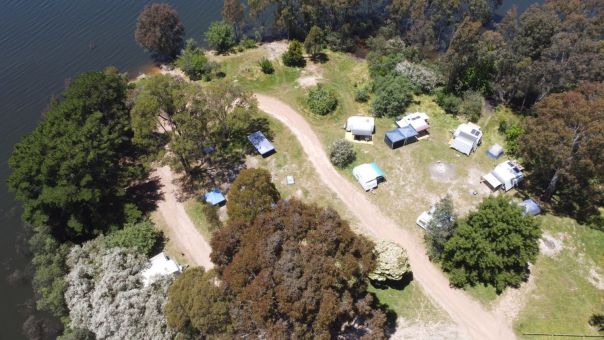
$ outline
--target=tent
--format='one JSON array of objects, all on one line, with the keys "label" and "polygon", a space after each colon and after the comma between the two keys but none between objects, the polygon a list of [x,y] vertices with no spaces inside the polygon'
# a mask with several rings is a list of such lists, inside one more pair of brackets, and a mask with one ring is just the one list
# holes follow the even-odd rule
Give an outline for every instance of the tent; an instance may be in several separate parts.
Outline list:
[{"label": "tent", "polygon": [[498,144],[495,144],[489,148],[486,152],[487,156],[488,156],[491,158],[496,160],[503,155],[504,152],[502,146]]},{"label": "tent", "polygon": [[379,167],[376,163],[366,163],[358,166],[353,169],[353,175],[358,181],[365,191],[370,190],[377,187],[377,183],[385,179],[385,175],[383,171]]},{"label": "tent", "polygon": [[359,116],[352,116],[348,118],[346,125],[346,131],[350,131],[353,136],[357,137],[368,138],[370,139],[374,132],[375,128],[375,123],[373,117]]},{"label": "tent", "polygon": [[204,195],[204,201],[214,206],[223,204],[226,200],[225,196],[222,193],[219,189],[215,188],[209,192]]},{"label": "tent", "polygon": [[392,149],[394,149],[407,144],[414,142],[417,138],[418,133],[412,126],[408,125],[400,128],[388,131],[385,133],[384,142]]},{"label": "tent", "polygon": [[144,286],[148,286],[160,277],[183,271],[182,268],[176,263],[162,252],[157,255],[153,257],[149,260],[148,267],[142,271],[142,279]]},{"label": "tent", "polygon": [[264,157],[267,157],[276,152],[275,148],[272,144],[264,135],[260,130],[251,134],[247,137],[248,139],[259,153]]},{"label": "tent", "polygon": [[471,123],[464,123],[459,126],[454,133],[454,139],[450,146],[458,151],[467,155],[475,151],[480,143],[482,137],[482,133],[479,126],[475,124]]},{"label": "tent", "polygon": [[522,209],[523,209],[523,213],[526,215],[533,216],[537,215],[541,213],[541,209],[539,205],[533,200],[531,199],[527,199],[519,204]]}]

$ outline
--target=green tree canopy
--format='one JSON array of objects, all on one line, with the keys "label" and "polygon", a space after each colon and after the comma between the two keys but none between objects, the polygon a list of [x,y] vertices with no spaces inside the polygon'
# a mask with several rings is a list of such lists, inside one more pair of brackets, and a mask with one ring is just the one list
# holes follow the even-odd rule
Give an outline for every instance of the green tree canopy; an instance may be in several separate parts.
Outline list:
[{"label": "green tree canopy", "polygon": [[232,25],[227,23],[223,21],[219,21],[211,23],[205,35],[206,40],[209,46],[214,49],[219,53],[225,53],[229,51],[236,43],[235,31]]},{"label": "green tree canopy", "polygon": [[294,40],[289,43],[288,49],[282,56],[282,60],[285,65],[291,67],[303,67],[306,65],[306,61],[303,55],[303,44],[296,40]]},{"label": "green tree canopy", "polygon": [[426,232],[424,237],[428,247],[428,254],[433,259],[438,260],[444,250],[445,243],[453,236],[457,225],[453,202],[451,196],[447,195],[434,205],[434,209],[431,213],[432,218],[426,228]]},{"label": "green tree canopy", "polygon": [[312,26],[310,30],[304,41],[304,47],[306,51],[311,57],[315,57],[320,54],[324,47],[325,42],[324,40],[324,36],[323,32],[320,27],[316,26]]},{"label": "green tree canopy", "polygon": [[192,80],[195,81],[203,79],[210,79],[213,70],[218,64],[208,61],[203,50],[197,46],[193,40],[188,40],[183,51],[176,61],[176,65]]},{"label": "green tree canopy", "polygon": [[229,219],[251,223],[256,217],[260,213],[267,210],[280,199],[280,194],[271,180],[271,175],[266,169],[259,169],[252,168],[248,169],[243,169],[239,174],[233,183],[229,191],[227,204],[227,208]]},{"label": "green tree canopy", "polygon": [[41,123],[16,146],[8,162],[13,172],[8,181],[9,187],[23,204],[25,221],[37,226],[44,224],[49,226],[54,234],[62,239],[86,238],[113,225],[121,225],[124,220],[124,208],[127,202],[126,191],[134,181],[145,177],[144,169],[137,161],[138,154],[133,146],[129,112],[125,104],[127,83],[123,76],[108,72],[89,72],[76,77],[64,94],[61,101],[52,105]]},{"label": "green tree canopy", "polygon": [[309,108],[313,113],[324,116],[336,110],[338,104],[338,100],[334,92],[327,88],[321,84],[319,84],[313,88],[309,91],[308,96],[307,104]]},{"label": "green tree canopy", "polygon": [[504,195],[494,197],[488,197],[479,205],[478,209],[460,221],[454,234],[445,244],[442,260],[443,269],[450,273],[451,283],[456,286],[475,285],[480,283],[493,285],[499,293],[508,286],[517,286],[529,276],[528,263],[534,261],[539,251],[538,240],[541,235],[541,230],[533,217],[525,216],[521,208]]},{"label": "green tree canopy", "polygon": [[152,251],[156,249],[157,244],[162,240],[162,232],[157,231],[153,223],[150,220],[146,219],[135,223],[131,222],[124,225],[123,229],[112,232],[106,239],[108,247],[119,247],[131,249],[134,249],[137,253],[147,255],[147,256],[152,255]]},{"label": "green tree canopy", "polygon": [[394,117],[398,115],[403,114],[408,106],[412,101],[415,88],[413,86],[406,77],[394,75],[390,75],[384,79],[381,83],[376,85],[377,87],[375,95],[371,105],[372,106],[373,114],[377,117]]},{"label": "green tree canopy", "polygon": [[135,39],[142,47],[155,53],[157,58],[162,59],[170,59],[175,58],[182,46],[184,33],[184,28],[174,8],[168,4],[151,4],[144,7],[138,18],[135,33]]}]

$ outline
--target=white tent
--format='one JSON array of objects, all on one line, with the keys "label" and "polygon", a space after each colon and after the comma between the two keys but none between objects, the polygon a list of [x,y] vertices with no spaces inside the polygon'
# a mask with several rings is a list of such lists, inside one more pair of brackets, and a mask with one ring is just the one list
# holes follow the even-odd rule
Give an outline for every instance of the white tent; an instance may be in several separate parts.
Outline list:
[{"label": "white tent", "polygon": [[401,128],[405,126],[410,125],[419,133],[426,130],[430,128],[428,121],[429,118],[426,113],[422,112],[416,112],[407,114],[402,118],[395,123]]},{"label": "white tent", "polygon": [[350,132],[355,136],[367,137],[371,137],[374,132],[375,128],[375,123],[373,117],[361,116],[352,116],[348,118],[346,125],[346,131]]},{"label": "white tent", "polygon": [[174,261],[167,256],[162,252],[149,259],[149,264],[147,268],[142,271],[143,281],[144,286],[147,286],[154,282],[156,279],[162,276],[169,275],[174,273],[181,272],[182,268]]},{"label": "white tent", "polygon": [[454,133],[454,139],[450,146],[458,151],[467,155],[470,155],[477,148],[481,141],[482,136],[482,132],[479,126],[475,124],[471,123],[464,123],[459,126]]},{"label": "white tent", "polygon": [[524,174],[522,172],[522,168],[516,163],[512,161],[506,161],[496,166],[494,170],[490,173],[482,177],[483,181],[486,181],[490,187],[491,187],[495,190],[501,187],[503,190],[508,191],[519,184],[524,178]]}]

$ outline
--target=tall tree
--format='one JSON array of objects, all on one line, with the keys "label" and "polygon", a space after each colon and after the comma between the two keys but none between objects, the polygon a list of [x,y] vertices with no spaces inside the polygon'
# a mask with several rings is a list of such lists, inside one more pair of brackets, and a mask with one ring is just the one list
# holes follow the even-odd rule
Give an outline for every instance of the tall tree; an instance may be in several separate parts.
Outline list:
[{"label": "tall tree", "polygon": [[434,205],[434,209],[431,213],[432,218],[426,228],[425,240],[428,246],[428,254],[432,259],[439,260],[444,250],[445,243],[452,237],[457,226],[456,216],[454,210],[453,202],[451,196],[447,195]]},{"label": "tall tree", "polygon": [[184,28],[175,9],[168,4],[151,4],[144,7],[138,18],[135,33],[135,39],[142,47],[153,52],[158,59],[171,60],[177,56],[183,44]]},{"label": "tall tree", "polygon": [[224,0],[223,7],[222,16],[225,22],[226,22],[234,27],[236,36],[238,36],[242,26],[244,22],[244,6],[240,0]]},{"label": "tall tree", "polygon": [[25,220],[35,226],[48,225],[54,235],[63,239],[87,238],[113,225],[124,223],[127,189],[133,182],[145,178],[144,168],[137,161],[138,154],[133,146],[129,112],[125,104],[127,83],[123,76],[108,72],[89,72],[78,76],[64,93],[61,101],[52,105],[42,121],[33,132],[16,145],[8,163],[13,171],[8,181],[9,187],[23,204]]},{"label": "tall tree", "polygon": [[600,83],[583,83],[575,89],[558,94],[551,94],[535,106],[537,116],[526,120],[523,128],[525,132],[518,144],[518,151],[523,158],[525,165],[530,172],[530,179],[535,188],[542,192],[542,199],[549,202],[555,196],[557,206],[572,214],[586,218],[600,206],[604,197],[604,189],[602,185],[604,174],[604,85]]},{"label": "tall tree", "polygon": [[206,41],[210,47],[216,50],[219,54],[228,52],[236,43],[236,38],[235,31],[232,25],[226,22],[222,21],[212,22],[205,34]]},{"label": "tall tree", "polygon": [[306,51],[312,58],[316,58],[316,56],[320,54],[324,47],[324,39],[323,32],[319,26],[313,26],[310,30],[304,42],[304,47]]},{"label": "tall tree", "polygon": [[517,286],[529,276],[528,263],[534,261],[539,251],[538,241],[541,235],[540,229],[533,217],[525,216],[521,208],[504,195],[494,197],[488,197],[481,203],[476,211],[472,212],[465,218],[461,220],[454,234],[445,244],[442,260],[443,269],[450,273],[451,283],[456,286],[475,285],[480,283],[493,285],[499,293],[508,286]]},{"label": "tall tree", "polygon": [[231,220],[235,220],[250,223],[255,219],[258,214],[271,208],[280,198],[280,194],[271,180],[271,175],[266,169],[256,169],[252,168],[242,170],[231,186],[228,197],[227,206],[228,215]]}]

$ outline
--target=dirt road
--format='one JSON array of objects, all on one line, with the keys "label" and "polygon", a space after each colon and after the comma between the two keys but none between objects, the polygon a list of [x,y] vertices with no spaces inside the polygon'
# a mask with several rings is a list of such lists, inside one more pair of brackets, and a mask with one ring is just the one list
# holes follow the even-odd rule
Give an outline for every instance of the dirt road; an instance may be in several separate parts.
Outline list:
[{"label": "dirt road", "polygon": [[173,241],[181,252],[194,263],[203,267],[207,270],[213,267],[210,257],[211,248],[208,243],[197,230],[185,210],[183,204],[176,199],[176,188],[173,182],[173,174],[168,166],[164,166],[156,169],[154,174],[160,178],[164,199],[158,203],[158,211],[168,225],[170,230],[167,236]]},{"label": "dirt road", "polygon": [[292,131],[300,142],[307,156],[315,168],[320,178],[340,199],[360,221],[362,230],[374,238],[393,241],[405,248],[409,256],[414,278],[435,303],[444,309],[458,326],[462,335],[475,339],[499,339],[506,340],[515,338],[513,331],[503,319],[488,311],[463,291],[451,288],[445,275],[433,264],[429,260],[422,242],[418,237],[402,228],[398,227],[394,221],[387,217],[359,190],[337,172],[330,162],[317,136],[303,117],[286,104],[272,97],[256,94],[260,109],[279,120]]}]

